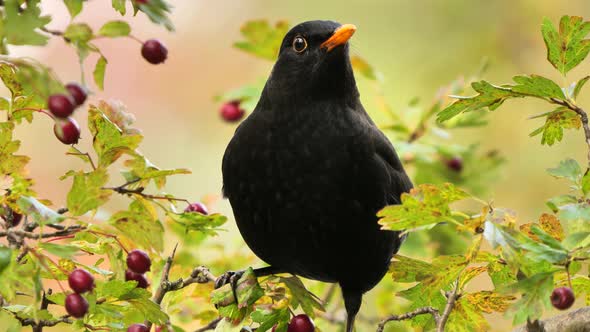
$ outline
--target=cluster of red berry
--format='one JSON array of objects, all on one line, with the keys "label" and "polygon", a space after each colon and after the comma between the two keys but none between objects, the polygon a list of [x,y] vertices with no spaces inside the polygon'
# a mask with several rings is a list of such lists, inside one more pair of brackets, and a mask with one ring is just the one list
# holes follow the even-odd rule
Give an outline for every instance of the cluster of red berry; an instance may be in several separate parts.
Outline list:
[{"label": "cluster of red berry", "polygon": [[69,287],[75,292],[68,295],[65,300],[65,307],[68,314],[76,318],[81,318],[88,312],[89,305],[86,299],[80,294],[90,291],[94,288],[94,277],[87,270],[78,268],[71,272],[68,278]]},{"label": "cluster of red berry", "polygon": [[[80,128],[76,120],[71,117],[76,108],[82,105],[87,98],[87,89],[79,84],[74,82],[66,85],[67,94],[54,94],[50,96],[47,101],[47,106],[52,115],[55,120],[54,131],[56,137],[63,143],[67,145],[76,144],[80,137]],[[167,57],[167,48],[159,41],[155,39],[150,39],[143,43],[141,51],[142,56],[150,63],[155,64],[163,63]]]},{"label": "cluster of red berry", "polygon": [[151,265],[151,261],[147,253],[141,250],[135,249],[128,253],[126,262],[128,267],[125,273],[125,281],[137,281],[137,287],[146,288],[150,285],[144,273],[150,270]]}]

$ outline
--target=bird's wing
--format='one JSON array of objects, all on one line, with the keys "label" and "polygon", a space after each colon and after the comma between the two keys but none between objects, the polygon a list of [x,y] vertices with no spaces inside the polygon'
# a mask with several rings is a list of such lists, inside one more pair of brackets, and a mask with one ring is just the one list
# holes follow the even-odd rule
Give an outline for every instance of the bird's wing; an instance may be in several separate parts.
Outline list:
[{"label": "bird's wing", "polygon": [[410,190],[413,186],[411,181],[406,173],[396,152],[393,146],[389,140],[376,126],[372,125],[372,129],[370,133],[373,143],[376,162],[381,162],[386,169],[389,176],[388,192],[388,196],[386,200],[386,204],[400,204],[401,202],[400,197],[402,193],[411,191]]}]

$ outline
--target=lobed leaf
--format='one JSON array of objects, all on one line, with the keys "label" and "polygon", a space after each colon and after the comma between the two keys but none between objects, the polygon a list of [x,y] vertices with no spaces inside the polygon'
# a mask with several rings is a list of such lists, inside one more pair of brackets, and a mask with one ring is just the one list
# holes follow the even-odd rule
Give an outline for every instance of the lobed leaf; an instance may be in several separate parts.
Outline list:
[{"label": "lobed leaf", "polygon": [[565,76],[571,70],[584,60],[590,51],[590,40],[584,39],[590,30],[590,22],[584,22],[582,17],[574,16],[569,16],[565,15],[560,19],[559,32],[548,18],[544,19],[541,30],[545,44],[547,48],[547,58],[550,63]]}]

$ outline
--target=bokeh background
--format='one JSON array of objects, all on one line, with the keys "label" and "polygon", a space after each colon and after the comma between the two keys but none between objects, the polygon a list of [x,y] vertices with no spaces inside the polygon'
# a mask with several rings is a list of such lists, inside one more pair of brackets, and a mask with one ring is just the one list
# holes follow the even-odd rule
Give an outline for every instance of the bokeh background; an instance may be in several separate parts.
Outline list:
[{"label": "bokeh background", "polygon": [[[230,215],[226,233],[212,241],[224,246],[225,259],[231,260],[233,254],[249,255],[233,224],[229,203],[221,198],[221,159],[226,145],[237,125],[221,121],[214,95],[266,77],[273,63],[258,59],[232,48],[232,43],[240,39],[239,27],[249,19],[267,18],[272,21],[284,19],[292,23],[313,19],[329,19],[357,25],[358,30],[352,41],[353,52],[365,58],[383,74],[384,95],[394,108],[401,109],[416,96],[428,103],[440,87],[459,76],[471,73],[477,69],[483,58],[488,58],[490,67],[483,78],[496,83],[508,82],[513,75],[536,73],[563,82],[558,73],[547,62],[540,26],[544,16],[556,23],[562,14],[590,17],[590,6],[586,0],[555,1],[534,0],[471,1],[467,0],[424,1],[378,0],[351,1],[337,0],[322,1],[300,0],[296,1],[242,0],[229,1],[175,0],[172,17],[177,32],[171,33],[150,23],[145,17],[123,17],[133,26],[133,34],[140,39],[160,38],[170,50],[166,64],[155,66],[149,64],[140,57],[140,44],[130,39],[100,40],[96,42],[109,60],[103,92],[90,85],[94,92],[91,102],[100,99],[121,99],[137,118],[136,125],[146,135],[141,149],[156,165],[165,168],[186,167],[192,169],[193,174],[169,178],[167,191],[181,197],[208,201],[210,210]],[[515,100],[509,102],[489,118],[490,125],[474,129],[453,131],[451,139],[460,142],[481,142],[484,149],[499,149],[507,160],[497,181],[492,184],[484,199],[493,199],[497,206],[506,206],[518,211],[519,219],[524,222],[534,219],[544,210],[544,200],[568,190],[566,184],[550,178],[544,171],[568,156],[584,161],[585,149],[581,132],[568,132],[562,143],[552,147],[540,146],[538,137],[529,138],[527,134],[542,124],[539,120],[527,120],[529,116],[550,110],[542,102]],[[21,126],[16,136],[23,141],[22,151],[33,158],[29,169],[41,197],[49,199],[62,207],[71,182],[57,179],[68,170],[82,167],[80,160],[65,155],[66,148],[54,138],[51,121],[43,116],[33,123]],[[16,56],[30,56],[50,65],[64,81],[79,80],[80,72],[75,51],[58,38],[52,38],[47,48],[13,47],[10,52]],[[110,8],[110,1],[90,0],[78,20],[90,23],[96,29],[109,20],[121,18]],[[61,0],[48,0],[41,5],[53,18],[52,28],[62,29],[69,23],[69,16]],[[590,72],[590,66],[587,61],[568,75],[567,84]],[[499,315],[491,317],[495,331],[509,330],[509,321]],[[362,314],[369,317],[377,316],[371,297],[367,297]],[[86,75],[90,78],[96,58],[91,56],[85,66]],[[88,131],[82,133],[82,149],[91,150]],[[579,100],[580,105],[590,107],[589,93],[583,92]],[[85,129],[85,113],[80,111],[76,117]],[[361,91],[372,88],[367,84],[361,84]],[[253,257],[250,262],[254,265],[261,264]],[[336,326],[328,326],[327,331],[338,330]]]}]

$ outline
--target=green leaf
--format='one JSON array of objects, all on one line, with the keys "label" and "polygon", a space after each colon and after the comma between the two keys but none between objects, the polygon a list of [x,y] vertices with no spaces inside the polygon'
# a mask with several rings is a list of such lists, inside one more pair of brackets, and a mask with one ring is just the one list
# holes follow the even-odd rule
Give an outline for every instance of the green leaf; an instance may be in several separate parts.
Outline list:
[{"label": "green leaf", "polygon": [[528,319],[534,320],[541,317],[544,309],[550,307],[550,295],[553,289],[553,272],[545,272],[536,274],[528,278],[523,279],[515,283],[505,287],[505,291],[513,293],[521,293],[522,297],[511,306],[509,313],[514,316],[513,325],[523,324]]},{"label": "green leaf", "polygon": [[146,14],[151,21],[157,24],[163,25],[166,29],[170,31],[174,31],[174,26],[172,22],[168,16],[171,10],[171,5],[163,0],[151,0],[139,5],[137,2],[133,2],[134,7]]},{"label": "green leaf", "polygon": [[106,68],[108,62],[106,58],[104,56],[100,56],[95,66],[95,68],[93,72],[93,76],[95,83],[99,88],[100,90],[104,90],[104,79]]},{"label": "green leaf", "polygon": [[152,163],[144,156],[138,153],[137,153],[134,159],[128,160],[124,164],[131,169],[127,173],[128,180],[138,181],[140,186],[146,187],[150,181],[153,181],[157,188],[160,189],[164,187],[168,176],[180,174],[189,174],[192,172],[187,169],[166,169],[162,170]]},{"label": "green leaf", "polygon": [[47,43],[48,37],[38,32],[38,29],[48,24],[51,20],[50,16],[41,16],[41,10],[39,7],[39,0],[30,0],[24,8],[20,7],[20,1],[16,0],[6,0],[4,3],[5,16],[3,20],[2,34],[5,36],[8,44],[19,45],[32,45],[41,46]]},{"label": "green leaf", "polygon": [[69,12],[72,19],[76,17],[81,11],[83,7],[83,0],[64,0],[64,2]]},{"label": "green leaf", "polygon": [[393,278],[395,282],[414,282],[418,281],[423,280],[433,273],[436,272],[431,264],[415,259],[407,257],[400,255],[395,255],[392,261],[389,269]]},{"label": "green leaf", "polygon": [[529,76],[516,76],[512,78],[518,84],[511,87],[514,92],[520,93],[532,96],[544,98],[554,98],[564,100],[565,96],[560,86],[551,80],[541,76],[535,75]]},{"label": "green leaf", "polygon": [[246,39],[243,41],[234,43],[234,47],[238,48],[246,52],[267,60],[275,60],[279,52],[282,40],[289,29],[289,24],[284,21],[279,21],[272,27],[267,20],[253,20],[245,23],[241,28],[242,36]]},{"label": "green leaf", "polygon": [[71,42],[75,44],[80,43],[86,43],[93,38],[93,32],[89,25],[85,23],[73,23],[68,26],[64,32],[64,38],[68,39]]},{"label": "green leaf", "polygon": [[227,221],[227,217],[220,214],[212,214],[206,215],[196,212],[184,212],[180,214],[172,212],[168,212],[167,215],[172,221],[181,225],[187,233],[194,231],[200,232],[209,235],[215,235],[221,226]]},{"label": "green leaf", "polygon": [[99,104],[99,107],[91,105],[88,111],[88,124],[90,131],[93,136],[93,145],[99,159],[98,163],[99,167],[107,167],[119,159],[121,155],[125,154],[134,155],[136,149],[139,145],[143,137],[137,133],[124,132],[105,115],[100,107],[105,104]]},{"label": "green leaf", "polygon": [[582,17],[575,16],[562,16],[559,26],[559,32],[549,19],[545,18],[542,25],[542,35],[547,48],[547,58],[550,63],[565,76],[571,70],[584,60],[590,51],[590,40],[584,39],[590,30],[590,22],[584,22]]},{"label": "green leaf", "polygon": [[449,183],[439,186],[425,184],[421,185],[407,193],[402,194],[401,198],[402,204],[388,206],[379,211],[377,215],[381,218],[379,221],[383,229],[392,230],[400,230],[411,229],[427,225],[444,222],[446,218],[452,218],[450,204],[463,199],[469,197],[467,193]]},{"label": "green leaf", "polygon": [[558,107],[555,111],[548,113],[545,124],[541,127],[537,129],[530,134],[531,137],[542,133],[541,144],[552,146],[556,142],[560,142],[563,137],[563,129],[579,129],[581,126],[581,121],[579,116],[573,111],[565,107]]},{"label": "green leaf", "polygon": [[40,225],[49,224],[56,224],[62,222],[65,218],[65,217],[52,210],[39,201],[33,197],[21,196],[17,202],[19,207],[23,213],[34,219],[34,221]]},{"label": "green leaf", "polygon": [[258,299],[264,295],[264,291],[260,286],[254,273],[252,268],[248,268],[237,282],[235,292],[238,298],[237,300],[234,298],[232,289],[230,284],[227,284],[211,292],[211,302],[218,306],[219,314],[223,317],[228,318],[235,322],[239,322],[252,310],[252,306]]},{"label": "green leaf", "polygon": [[115,213],[110,219],[109,222],[132,241],[142,248],[152,248],[158,252],[163,251],[163,233],[164,229],[161,223],[158,219],[158,215],[153,205],[148,201],[137,196],[134,201],[129,206],[128,210]]},{"label": "green leaf", "polygon": [[560,207],[570,204],[575,203],[577,203],[577,199],[575,196],[571,195],[561,195],[552,198],[547,201],[546,204],[554,213],[556,213],[560,211]]},{"label": "green leaf", "polygon": [[270,306],[257,306],[255,311],[251,315],[252,320],[260,324],[257,330],[262,332],[270,330],[276,325],[275,332],[286,332],[287,328],[290,318],[290,313],[288,308],[275,309]]},{"label": "green leaf", "polygon": [[10,261],[12,256],[12,250],[4,245],[0,245],[0,276],[2,273],[2,271],[10,265]]},{"label": "green leaf", "polygon": [[45,242],[39,243],[39,247],[56,256],[63,258],[72,258],[78,251],[79,253],[79,248],[75,246],[62,244],[57,244]]},{"label": "green leaf", "polygon": [[557,178],[564,178],[576,183],[581,179],[582,175],[582,171],[577,161],[573,159],[569,158],[568,159],[561,161],[559,165],[555,168],[547,169],[547,172],[551,175]]},{"label": "green leaf", "polygon": [[15,173],[22,173],[26,164],[29,162],[30,158],[27,156],[14,154],[20,147],[20,141],[16,140],[12,140],[12,132],[14,129],[14,124],[10,122],[0,123],[0,174],[3,175]]},{"label": "green leaf", "polygon": [[296,276],[291,276],[289,277],[280,277],[279,281],[285,284],[290,291],[292,296],[291,301],[292,308],[295,309],[300,305],[304,312],[310,317],[314,318],[315,316],[314,308],[322,311],[326,311],[321,303],[314,294],[307,290],[301,280]]},{"label": "green leaf", "polygon": [[112,0],[112,7],[122,15],[125,15],[126,13],[126,0]]},{"label": "green leaf", "polygon": [[75,173],[71,190],[69,192],[67,198],[67,206],[71,214],[75,216],[82,215],[89,211],[94,210],[106,203],[113,192],[109,190],[102,189],[104,185],[108,182],[108,174],[106,169],[100,168],[90,172],[86,173],[82,171]]},{"label": "green leaf", "polygon": [[576,99],[581,91],[581,90],[586,83],[587,83],[590,78],[590,76],[587,76],[574,83],[575,85],[573,92],[573,98]]},{"label": "green leaf", "polygon": [[377,72],[376,71],[373,66],[372,66],[365,60],[359,56],[357,55],[351,55],[350,59],[353,69],[359,73],[366,78],[372,80],[377,80],[378,76]]},{"label": "green leaf", "polygon": [[111,21],[104,24],[100,29],[98,33],[99,35],[113,38],[114,37],[128,36],[131,32],[131,28],[127,22],[121,21]]},{"label": "green leaf", "polygon": [[497,86],[491,84],[485,81],[480,81],[471,83],[472,88],[479,94],[472,97],[455,97],[459,99],[438,113],[436,121],[443,122],[452,118],[461,113],[480,110],[487,107],[491,111],[497,109],[506,99],[524,96],[511,90],[510,88]]},{"label": "green leaf", "polygon": [[582,191],[585,196],[590,192],[590,171],[587,170],[582,178],[581,183],[581,187]]}]

